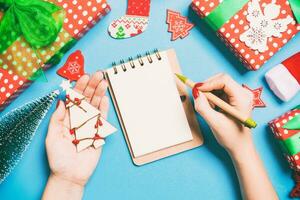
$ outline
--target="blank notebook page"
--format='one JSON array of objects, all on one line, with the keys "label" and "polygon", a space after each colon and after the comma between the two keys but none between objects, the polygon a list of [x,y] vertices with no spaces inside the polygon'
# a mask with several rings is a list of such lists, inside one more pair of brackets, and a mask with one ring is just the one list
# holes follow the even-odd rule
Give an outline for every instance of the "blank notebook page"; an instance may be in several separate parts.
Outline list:
[{"label": "blank notebook page", "polygon": [[166,51],[160,53],[162,60],[158,60],[155,55],[151,55],[153,61],[150,65],[146,57],[142,58],[145,64],[141,66],[136,59],[134,62],[136,67],[132,69],[129,63],[125,63],[126,71],[122,70],[121,66],[117,66],[118,73],[114,74],[113,68],[107,70],[113,92],[123,123],[134,157],[137,157],[192,140],[193,138],[176,85]]}]

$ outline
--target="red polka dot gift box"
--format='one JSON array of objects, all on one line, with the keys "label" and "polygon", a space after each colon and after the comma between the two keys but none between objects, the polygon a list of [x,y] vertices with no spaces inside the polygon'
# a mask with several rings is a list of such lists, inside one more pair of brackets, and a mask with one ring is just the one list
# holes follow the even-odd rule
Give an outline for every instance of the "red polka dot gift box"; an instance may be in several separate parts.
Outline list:
[{"label": "red polka dot gift box", "polygon": [[257,70],[266,62],[300,31],[300,13],[295,11],[300,9],[298,4],[293,0],[193,0],[191,6],[194,11],[212,28],[225,44],[229,48],[230,48],[243,64],[250,70]]},{"label": "red polka dot gift box", "polygon": [[91,28],[103,17],[110,11],[110,7],[105,0],[35,0],[37,1],[25,0],[20,1],[14,0],[5,0],[0,5],[0,111],[22,92],[33,81],[39,77],[38,74],[43,74],[44,70],[58,63],[65,53]]},{"label": "red polka dot gift box", "polygon": [[289,163],[291,168],[299,172],[300,172],[300,105],[295,108],[279,117],[269,122],[269,126],[274,134],[274,135],[278,140],[281,146],[285,156],[287,159]]}]

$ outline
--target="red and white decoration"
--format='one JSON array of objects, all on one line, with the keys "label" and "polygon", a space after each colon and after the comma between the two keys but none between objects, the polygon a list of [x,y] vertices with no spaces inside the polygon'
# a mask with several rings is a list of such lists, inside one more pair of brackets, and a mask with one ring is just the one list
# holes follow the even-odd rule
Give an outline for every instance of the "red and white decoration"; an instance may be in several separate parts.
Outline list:
[{"label": "red and white decoration", "polygon": [[300,90],[300,52],[292,56],[273,68],[265,74],[265,77],[268,84],[276,96],[280,98],[283,101],[287,101],[294,97]]},{"label": "red and white decoration", "polygon": [[148,25],[149,16],[150,10],[150,0],[128,0],[128,4],[127,8],[126,15],[122,16],[122,17],[115,20],[109,25],[108,30],[110,36],[116,39],[122,39],[132,37],[137,35],[140,34],[145,31]]},{"label": "red and white decoration", "polygon": [[80,77],[84,75],[84,57],[79,49],[69,56],[66,62],[57,72],[58,75],[71,81],[77,81]]},{"label": "red and white decoration", "polygon": [[4,101],[7,105],[8,104],[18,95],[26,88],[30,85],[28,84],[30,83],[26,82],[26,79],[20,76],[13,74],[14,73],[10,70],[11,71],[7,71],[3,69],[0,66],[0,111],[3,109],[2,104],[4,104]]},{"label": "red and white decoration", "polygon": [[294,137],[298,138],[299,130],[288,129],[284,127],[289,121],[295,119],[300,113],[300,111],[299,106],[292,110],[269,122],[269,126],[271,129],[276,139],[280,141],[280,145],[284,153],[284,155],[289,164],[290,168],[294,170],[294,172],[293,177],[296,183],[295,187],[293,189],[290,194],[291,197],[300,197],[300,152],[293,155],[288,154],[289,151],[287,146],[282,144],[284,144],[285,143],[281,143],[288,139],[292,137]]},{"label": "red and white decoration", "polygon": [[77,153],[89,147],[99,148],[101,146],[105,144],[104,139],[108,136],[116,131],[116,128],[114,127],[104,119],[101,116],[101,112],[86,101],[85,97],[70,88],[70,82],[64,80],[61,86],[66,92],[66,107],[69,113],[70,119],[70,133],[74,138],[72,142],[77,147]]},{"label": "red and white decoration", "polygon": [[[276,0],[278,1],[270,0],[248,0],[250,1],[219,29],[216,34],[218,35],[228,48],[230,48],[243,64],[250,70],[258,70],[265,63],[300,31],[300,25],[296,23],[295,19],[288,0]],[[223,2],[220,0],[193,0],[191,6],[194,11],[202,18],[207,16]],[[252,32],[256,34],[251,35]],[[274,28],[271,28],[272,24]],[[259,33],[265,33],[262,35]]]},{"label": "red and white decoration", "polygon": [[268,39],[272,37],[280,37],[282,32],[285,32],[287,29],[287,25],[293,21],[293,18],[289,15],[284,18],[277,19],[280,13],[280,5],[274,4],[273,2],[265,5],[263,13],[259,4],[258,0],[254,0],[248,4],[248,13],[246,18],[249,23],[250,28],[244,32],[240,36],[240,40],[253,50],[257,50],[260,52],[264,52],[268,50]]},{"label": "red and white decoration", "polygon": [[266,107],[266,105],[261,98],[263,87],[261,87],[254,89],[249,88],[247,85],[243,84],[242,86],[247,89],[251,92],[253,93],[253,103],[252,105],[253,109],[257,107]]},{"label": "red and white decoration", "polygon": [[111,9],[109,5],[107,4],[106,0],[74,0],[70,1],[62,0],[50,0],[53,1],[57,1],[57,5],[63,7],[66,12],[66,19],[65,17],[63,28],[75,38],[78,39],[80,38],[98,22],[102,18],[109,13]]},{"label": "red and white decoration", "polygon": [[[111,10],[106,0],[62,0],[47,0],[63,8],[66,14],[63,25],[63,29],[58,36],[55,42],[50,46],[46,48],[35,50],[31,49],[21,36],[16,42],[19,45],[12,45],[8,51],[0,56],[0,112],[9,104],[33,82],[27,78],[32,76],[28,74],[24,74],[29,70],[36,71],[40,69],[46,70],[52,66],[52,64],[47,62],[53,55],[59,52],[72,38],[79,39]],[[15,65],[22,69],[20,74],[8,69],[10,65]],[[3,14],[0,9],[0,21],[1,21]],[[16,52],[16,58],[11,54],[12,52]],[[4,62],[3,57],[7,58],[8,63]],[[42,61],[38,56],[38,55],[45,60]]]},{"label": "red and white decoration", "polygon": [[172,33],[171,40],[173,41],[179,38],[183,39],[184,38],[189,35],[189,31],[195,26],[193,24],[188,22],[187,18],[183,16],[181,16],[179,12],[176,12],[168,9],[167,12],[167,17],[166,21],[168,25],[168,31]]}]

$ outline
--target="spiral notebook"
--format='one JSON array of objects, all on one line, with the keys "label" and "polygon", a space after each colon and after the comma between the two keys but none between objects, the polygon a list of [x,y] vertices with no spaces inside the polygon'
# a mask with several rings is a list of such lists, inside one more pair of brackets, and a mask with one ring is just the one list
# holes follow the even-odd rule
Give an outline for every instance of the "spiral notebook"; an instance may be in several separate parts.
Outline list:
[{"label": "spiral notebook", "polygon": [[203,142],[200,129],[196,118],[195,113],[187,92],[185,85],[175,79],[174,72],[180,73],[180,69],[176,57],[175,50],[170,50],[159,52],[157,50],[150,54],[149,52],[143,57],[139,54],[135,60],[131,57],[127,61],[121,60],[119,65],[114,64],[114,66],[104,72],[109,83],[109,88],[118,116],[133,162],[137,165],[141,165],[187,150],[200,146]]}]

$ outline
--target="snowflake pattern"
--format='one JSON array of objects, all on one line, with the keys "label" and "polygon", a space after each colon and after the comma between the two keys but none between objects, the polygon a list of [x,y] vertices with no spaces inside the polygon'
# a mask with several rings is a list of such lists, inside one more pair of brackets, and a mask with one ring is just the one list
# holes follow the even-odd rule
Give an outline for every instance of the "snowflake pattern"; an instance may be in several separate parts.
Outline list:
[{"label": "snowflake pattern", "polygon": [[250,28],[240,35],[240,40],[253,50],[257,50],[262,53],[268,50],[267,41],[268,43],[268,38],[273,37],[281,37],[281,33],[287,31],[287,25],[293,22],[293,18],[288,15],[286,18],[276,19],[280,13],[280,5],[277,5],[273,2],[266,5],[263,13],[258,0],[251,0],[248,5],[248,11],[247,20],[250,24]]},{"label": "snowflake pattern", "polygon": [[80,68],[80,66],[76,61],[74,62],[70,62],[68,65],[67,70],[72,74],[78,73]]}]

